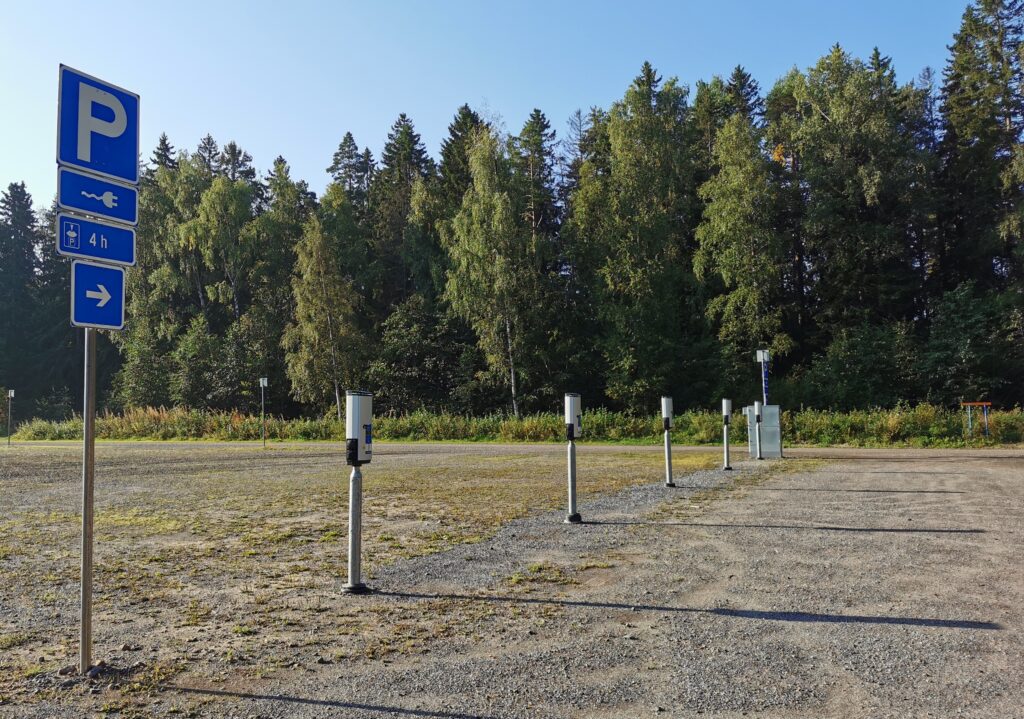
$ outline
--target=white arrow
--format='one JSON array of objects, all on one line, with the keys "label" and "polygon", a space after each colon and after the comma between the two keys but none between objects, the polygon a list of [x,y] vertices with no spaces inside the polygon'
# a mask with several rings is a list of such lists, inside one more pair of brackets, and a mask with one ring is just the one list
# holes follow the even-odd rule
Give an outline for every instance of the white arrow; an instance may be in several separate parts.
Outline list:
[{"label": "white arrow", "polygon": [[87,298],[99,300],[97,307],[99,308],[103,308],[111,298],[110,294],[103,284],[97,284],[98,291],[89,290],[85,293]]}]

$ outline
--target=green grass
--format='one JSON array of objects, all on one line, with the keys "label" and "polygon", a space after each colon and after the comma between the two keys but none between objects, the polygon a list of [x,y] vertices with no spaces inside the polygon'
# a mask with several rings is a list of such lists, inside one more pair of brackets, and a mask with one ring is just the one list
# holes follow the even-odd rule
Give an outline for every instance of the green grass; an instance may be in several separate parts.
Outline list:
[{"label": "green grass", "polygon": [[[786,443],[819,446],[845,445],[875,447],[899,446],[928,447],[980,446],[1024,443],[1024,413],[1018,408],[990,413],[991,436],[985,439],[976,423],[974,437],[967,437],[965,413],[922,403],[912,408],[842,412],[811,410],[783,412],[782,422]],[[498,414],[476,417],[416,412],[405,415],[375,417],[373,430],[378,440],[411,441],[529,442],[563,442],[564,428],[562,416],[552,412],[516,418]],[[97,438],[111,440],[256,440],[260,438],[260,417],[228,412],[150,408],[129,410],[122,414],[104,413],[97,418]],[[661,440],[661,418],[597,409],[584,414],[585,441],[651,445]],[[332,418],[286,420],[278,417],[267,418],[267,437],[276,440],[343,440],[345,424]],[[676,415],[672,440],[685,444],[718,444],[721,436],[721,418],[716,412],[688,411]],[[68,440],[81,438],[81,418],[57,422],[34,420],[21,424],[14,438],[21,440]],[[745,442],[746,418],[734,416],[733,435],[737,443]]]}]

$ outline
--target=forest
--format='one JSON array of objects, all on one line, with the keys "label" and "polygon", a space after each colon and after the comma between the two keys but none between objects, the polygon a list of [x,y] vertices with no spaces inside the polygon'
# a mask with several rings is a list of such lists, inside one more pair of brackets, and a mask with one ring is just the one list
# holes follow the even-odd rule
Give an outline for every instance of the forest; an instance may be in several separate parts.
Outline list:
[{"label": "forest", "polygon": [[[575,112],[559,131],[539,108],[515,131],[465,105],[456,110],[436,158],[427,151],[410,116],[399,115],[378,153],[339,128],[340,145],[324,162],[331,181],[320,197],[279,157],[262,173],[242,146],[205,136],[194,150],[176,149],[165,133],[143,165],[137,266],[128,272],[128,324],[124,333],[100,333],[100,407],[115,411],[145,407],[259,411],[259,376],[269,377],[268,411],[286,417],[341,416],[346,387],[372,390],[377,413],[521,414],[557,410],[564,391],[583,392],[587,406],[650,414],[662,394],[674,395],[676,408],[713,407],[721,396],[753,399],[761,390],[754,350],[771,349],[771,399],[789,408],[852,409],[984,400],[1009,408],[1024,401],[1024,0],[979,0],[967,6],[940,76],[927,68],[911,82],[898,83],[892,60],[879,50],[859,59],[835,45],[810,68],[792,70],[764,90],[742,66],[689,87],[646,63],[612,106]],[[68,325],[69,267],[54,251],[54,209],[37,213],[27,186],[14,182],[0,195],[0,388],[16,388],[18,416],[61,419],[81,409],[82,333]]]}]

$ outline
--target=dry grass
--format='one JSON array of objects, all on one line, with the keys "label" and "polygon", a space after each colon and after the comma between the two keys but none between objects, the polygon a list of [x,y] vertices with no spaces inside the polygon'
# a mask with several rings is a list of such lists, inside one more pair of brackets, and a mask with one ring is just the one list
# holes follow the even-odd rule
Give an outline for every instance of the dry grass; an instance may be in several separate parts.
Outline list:
[{"label": "dry grass", "polygon": [[[341,447],[282,447],[265,451],[251,447],[165,444],[114,447],[100,444],[96,463],[95,624],[96,657],[127,666],[138,656],[117,651],[122,644],[139,644],[158,655],[125,686],[143,692],[186,666],[218,685],[234,676],[274,673],[307,663],[318,654],[330,659],[416,651],[438,635],[473,641],[495,623],[542,622],[548,607],[500,606],[454,600],[394,602],[385,614],[356,606],[338,592],[346,574],[348,472]],[[419,448],[391,454],[381,445],[374,463],[364,469],[364,572],[371,581],[376,568],[405,558],[443,551],[455,545],[483,541],[512,519],[565,506],[565,455],[561,447],[530,450],[490,447],[448,452]],[[73,662],[77,645],[78,543],[80,539],[80,455],[77,447],[22,446],[5,454],[0,470],[5,489],[0,498],[0,570],[8,581],[0,584],[0,605],[14,609],[0,616],[0,696],[25,697],[30,690],[26,673],[42,652],[59,659],[44,670]],[[578,462],[580,500],[661,480],[661,453],[632,449],[583,447]],[[572,582],[573,570],[538,565],[507,581],[517,591]],[[676,473],[716,465],[717,453],[676,455]]]}]

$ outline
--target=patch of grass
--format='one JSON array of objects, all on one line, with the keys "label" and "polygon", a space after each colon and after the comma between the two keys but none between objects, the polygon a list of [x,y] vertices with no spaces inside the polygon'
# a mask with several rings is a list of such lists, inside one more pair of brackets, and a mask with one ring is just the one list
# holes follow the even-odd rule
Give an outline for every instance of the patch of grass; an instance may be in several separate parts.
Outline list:
[{"label": "patch of grass", "polygon": [[9,545],[5,544],[0,544],[0,560],[5,560],[10,558],[15,555],[14,548]]},{"label": "patch of grass", "polygon": [[184,624],[187,626],[198,626],[206,623],[212,612],[210,608],[205,606],[195,599],[192,599],[185,611],[185,620]]},{"label": "patch of grass", "polygon": [[241,541],[245,544],[252,546],[284,544],[294,539],[300,535],[299,531],[294,528],[289,528],[285,529],[273,529],[261,530],[244,534]]},{"label": "patch of grass", "polygon": [[240,625],[235,625],[232,629],[232,633],[239,636],[251,636],[255,634],[257,630],[255,628],[248,626],[238,624]]},{"label": "patch of grass", "polygon": [[28,632],[23,631],[0,634],[0,650],[8,650],[25,644],[32,640],[32,635]]},{"label": "patch of grass", "polygon": [[568,585],[578,583],[573,578],[560,568],[546,562],[538,562],[528,565],[525,571],[512,574],[506,581],[509,585],[524,587],[529,591],[528,585],[535,584],[551,584]]},{"label": "patch of grass", "polygon": [[181,532],[186,526],[181,519],[162,512],[150,512],[140,509],[128,509],[126,510],[101,510],[96,512],[94,522],[95,529],[99,532],[110,534],[115,530],[133,530],[133,534],[145,537]]},{"label": "patch of grass", "polygon": [[610,562],[594,560],[585,560],[577,567],[577,571],[584,571],[592,569],[605,569],[612,568],[614,565]]}]

